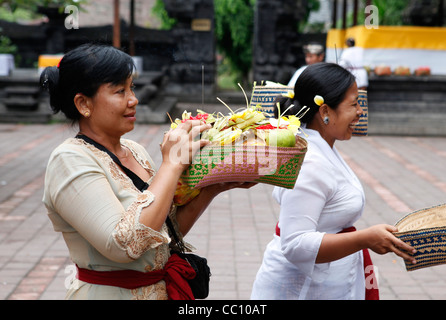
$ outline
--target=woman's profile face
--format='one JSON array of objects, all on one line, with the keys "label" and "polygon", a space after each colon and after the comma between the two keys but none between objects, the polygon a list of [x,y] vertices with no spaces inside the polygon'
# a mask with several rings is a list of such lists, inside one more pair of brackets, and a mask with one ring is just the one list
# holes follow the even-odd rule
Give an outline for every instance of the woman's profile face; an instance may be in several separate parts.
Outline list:
[{"label": "woman's profile face", "polygon": [[330,109],[330,114],[329,116],[330,120],[329,124],[326,128],[327,132],[332,136],[333,140],[347,140],[351,139],[354,129],[355,125],[357,125],[360,119],[361,113],[362,115],[362,110],[358,102],[359,95],[358,90],[356,83],[354,83],[347,91],[344,100],[341,102],[336,110]]},{"label": "woman's profile face", "polygon": [[98,89],[96,93],[91,99],[92,108],[89,120],[89,126],[93,129],[109,136],[121,136],[130,131],[133,130],[136,119],[136,105],[139,103],[133,91],[133,80],[131,76],[122,83],[117,85],[110,83],[102,84]]}]

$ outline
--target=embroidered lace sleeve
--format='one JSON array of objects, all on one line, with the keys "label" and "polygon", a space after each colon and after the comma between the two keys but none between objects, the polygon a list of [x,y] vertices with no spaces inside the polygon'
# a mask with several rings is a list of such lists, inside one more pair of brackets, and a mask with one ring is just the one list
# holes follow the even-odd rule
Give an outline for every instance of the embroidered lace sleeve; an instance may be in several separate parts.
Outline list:
[{"label": "embroidered lace sleeve", "polygon": [[161,233],[150,228],[139,222],[140,216],[142,209],[150,205],[154,199],[154,195],[146,190],[137,197],[136,201],[131,204],[117,225],[113,234],[113,237],[116,243],[121,249],[126,251],[127,255],[132,259],[137,259],[148,250],[155,248],[164,243],[168,243],[169,239]]}]

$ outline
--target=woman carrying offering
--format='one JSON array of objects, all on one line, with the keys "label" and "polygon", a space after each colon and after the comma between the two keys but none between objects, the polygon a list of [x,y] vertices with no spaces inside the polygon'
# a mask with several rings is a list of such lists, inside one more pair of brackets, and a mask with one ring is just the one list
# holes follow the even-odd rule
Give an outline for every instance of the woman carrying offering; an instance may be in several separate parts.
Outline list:
[{"label": "woman carrying offering", "polygon": [[395,227],[383,224],[356,231],[354,225],[362,215],[365,203],[364,192],[359,180],[340,155],[334,145],[337,140],[342,141],[351,139],[354,127],[359,121],[362,111],[358,103],[358,89],[354,78],[351,73],[338,65],[327,63],[320,63],[308,67],[301,75],[294,88],[294,96],[277,98],[282,110],[288,109],[287,114],[298,114],[303,124],[302,128],[308,143],[308,150],[295,186],[292,190],[276,187],[272,195],[281,206],[279,220],[274,238],[267,246],[263,261],[253,286],[251,299],[306,299],[310,300],[345,299],[379,299],[377,285],[367,248],[379,254],[393,252],[403,258],[416,263],[407,253],[415,250],[391,234],[397,231]]},{"label": "woman carrying offering", "polygon": [[[47,168],[43,201],[46,206],[55,230],[62,233],[69,250],[71,258],[78,268],[77,279],[72,282],[67,294],[66,299],[195,299],[186,280],[193,277],[194,270],[176,255],[171,255],[169,246],[170,238],[165,222],[168,216],[180,236],[186,234],[216,195],[230,188],[251,186],[236,184],[220,184],[203,188],[198,196],[182,207],[175,207],[172,202],[180,175],[189,165],[194,154],[209,142],[193,138],[210,127],[199,120],[187,121],[165,134],[161,147],[162,162],[157,172],[154,163],[142,145],[121,137],[134,129],[136,117],[138,100],[134,95],[132,77],[134,66],[132,58],[118,49],[105,45],[85,44],[67,53],[58,66],[45,69],[41,76],[41,85],[50,92],[50,103],[54,112],[62,111],[68,119],[79,126],[79,134],[75,137],[67,139],[52,152]],[[130,170],[146,184],[145,188],[139,189],[117,162]]]}]

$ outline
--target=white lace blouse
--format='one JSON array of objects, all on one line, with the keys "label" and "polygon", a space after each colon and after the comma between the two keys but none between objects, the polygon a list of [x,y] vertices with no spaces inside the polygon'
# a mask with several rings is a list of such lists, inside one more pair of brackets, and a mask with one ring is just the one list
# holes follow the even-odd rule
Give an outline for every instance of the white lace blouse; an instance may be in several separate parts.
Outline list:
[{"label": "white lace blouse", "polygon": [[273,196],[281,206],[279,219],[280,237],[276,235],[266,248],[263,261],[255,281],[252,293],[252,299],[365,299],[365,284],[362,252],[358,252],[342,259],[330,263],[316,264],[315,262],[324,233],[335,234],[345,228],[351,227],[361,216],[365,202],[364,192],[358,179],[339,154],[335,148],[332,149],[317,131],[306,129],[309,148],[294,189],[274,188]]},{"label": "white lace blouse", "polygon": [[[147,190],[141,193],[133,184],[130,178],[122,172],[108,154],[87,143],[83,139],[70,138],[55,149],[50,157],[46,172],[43,202],[47,208],[49,217],[55,230],[62,233],[69,250],[72,261],[80,267],[99,271],[122,270],[130,269],[144,272],[162,269],[169,257],[169,238],[166,226],[159,232],[140,223],[139,218],[142,208],[149,206],[154,200],[154,195]],[[90,284],[74,279],[67,293],[67,299],[167,299],[164,280],[150,286],[129,290],[115,287]],[[130,140],[122,139],[121,143],[130,149],[135,159],[151,174],[150,183],[155,173],[153,161],[142,146]],[[176,226],[175,207],[173,207],[170,214]]]}]

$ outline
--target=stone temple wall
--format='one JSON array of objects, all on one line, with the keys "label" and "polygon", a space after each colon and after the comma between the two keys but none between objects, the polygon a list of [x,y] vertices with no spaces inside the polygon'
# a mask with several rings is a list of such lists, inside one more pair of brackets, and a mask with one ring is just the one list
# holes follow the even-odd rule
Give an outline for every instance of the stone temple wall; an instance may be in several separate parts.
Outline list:
[{"label": "stone temple wall", "polygon": [[253,62],[253,75],[254,81],[270,80],[282,83],[287,83],[296,69],[304,63],[304,56],[302,50],[303,42],[303,38],[297,31],[298,22],[302,20],[306,12],[306,0],[297,1],[295,0],[257,0],[256,5],[254,35]]}]

